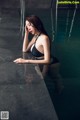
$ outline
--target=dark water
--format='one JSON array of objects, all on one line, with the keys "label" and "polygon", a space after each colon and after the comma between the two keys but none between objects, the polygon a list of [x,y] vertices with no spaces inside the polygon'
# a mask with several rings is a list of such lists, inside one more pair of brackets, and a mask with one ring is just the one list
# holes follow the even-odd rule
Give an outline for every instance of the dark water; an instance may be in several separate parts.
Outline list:
[{"label": "dark water", "polygon": [[[80,93],[80,32],[79,34],[80,28],[80,13],[79,15],[80,9],[77,9],[76,12],[74,20],[72,29],[70,38],[69,39],[69,34],[72,21],[74,12],[74,9],[69,10],[69,15],[67,19],[68,9],[60,9],[58,10],[57,25],[57,30],[54,41],[52,44],[52,51],[53,55],[55,55],[59,60],[61,65],[60,68],[60,73],[62,77],[62,80],[64,85],[64,89],[60,95],[54,93],[54,82],[50,81],[49,79],[47,80],[46,81],[47,86],[51,96],[53,102],[56,110],[58,114],[60,120],[71,120],[80,119],[80,116],[79,111],[80,107],[79,103],[80,99],[79,95]],[[29,14],[33,13],[39,15],[42,19],[44,23],[46,29],[50,36],[52,37],[52,33],[51,18],[51,14],[50,10],[42,10],[44,11],[39,10],[38,13],[36,11],[32,11],[27,14]],[[53,19],[55,22],[55,17],[54,12],[53,10]],[[67,22],[68,20],[68,24]],[[55,24],[54,25],[55,27]]]}]

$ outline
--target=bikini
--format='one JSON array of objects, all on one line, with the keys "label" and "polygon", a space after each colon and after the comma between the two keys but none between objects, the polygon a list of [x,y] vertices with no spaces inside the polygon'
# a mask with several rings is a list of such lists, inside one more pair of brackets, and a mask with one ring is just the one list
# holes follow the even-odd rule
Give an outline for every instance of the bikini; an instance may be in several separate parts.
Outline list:
[{"label": "bikini", "polygon": [[30,52],[31,50],[32,55],[36,57],[41,57],[45,55],[38,50],[37,49],[35,45],[36,43],[36,41],[41,34],[40,34],[38,35],[37,36],[35,42],[31,47]]},{"label": "bikini", "polygon": [[[43,56],[45,55],[38,50],[37,49],[35,45],[36,43],[36,40],[35,42],[33,45],[32,45],[30,50],[32,55],[36,57],[36,59],[40,59],[38,58]],[[50,64],[58,63],[59,61],[57,58],[51,55],[51,60]],[[38,37],[42,34],[39,34],[36,38],[37,41]]]}]

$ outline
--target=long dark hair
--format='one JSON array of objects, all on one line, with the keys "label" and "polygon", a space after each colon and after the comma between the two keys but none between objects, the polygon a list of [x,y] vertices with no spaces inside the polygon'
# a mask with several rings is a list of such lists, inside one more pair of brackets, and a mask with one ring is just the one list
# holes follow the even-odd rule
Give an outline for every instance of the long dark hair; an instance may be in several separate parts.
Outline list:
[{"label": "long dark hair", "polygon": [[50,40],[50,50],[51,48],[51,40],[45,29],[43,24],[39,17],[35,15],[31,15],[27,17],[26,16],[26,20],[33,24],[33,25],[39,32],[44,34],[48,36]]},{"label": "long dark hair", "polygon": [[44,28],[43,24],[39,17],[38,17],[35,15],[31,15],[27,17],[26,16],[26,20],[27,20],[34,25],[35,28],[40,32],[48,36],[48,35],[45,29]]}]

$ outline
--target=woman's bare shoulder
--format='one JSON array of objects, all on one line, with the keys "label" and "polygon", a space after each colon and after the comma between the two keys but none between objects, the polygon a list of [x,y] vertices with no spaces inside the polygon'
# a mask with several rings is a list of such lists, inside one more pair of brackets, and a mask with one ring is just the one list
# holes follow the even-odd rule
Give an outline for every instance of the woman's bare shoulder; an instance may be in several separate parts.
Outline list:
[{"label": "woman's bare shoulder", "polygon": [[43,46],[48,45],[49,46],[50,45],[50,41],[48,36],[43,34],[40,36],[40,42]]},{"label": "woman's bare shoulder", "polygon": [[42,34],[41,37],[42,41],[49,40],[49,37],[46,35]]}]

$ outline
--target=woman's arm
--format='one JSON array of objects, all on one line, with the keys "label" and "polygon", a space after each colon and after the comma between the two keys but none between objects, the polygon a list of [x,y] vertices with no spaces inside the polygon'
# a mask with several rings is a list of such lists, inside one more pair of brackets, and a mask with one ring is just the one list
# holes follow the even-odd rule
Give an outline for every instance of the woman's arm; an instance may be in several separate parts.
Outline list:
[{"label": "woman's arm", "polygon": [[23,44],[22,49],[23,52],[26,52],[27,47],[29,43],[28,37],[29,33],[26,27],[26,24],[25,26],[25,32]]},{"label": "woman's arm", "polygon": [[19,58],[15,60],[12,62],[19,63],[27,63],[40,64],[49,64],[49,62],[48,61],[43,59],[44,60],[35,60],[27,59]]},{"label": "woman's arm", "polygon": [[29,43],[28,35],[29,37],[29,33],[27,29],[25,27],[25,33],[23,42],[22,51],[22,52],[26,52],[30,49],[32,45],[35,41],[35,40],[34,36],[30,42]]},{"label": "woman's arm", "polygon": [[35,41],[34,36],[32,39],[28,44],[26,50],[26,52],[30,50],[31,46],[33,45]]},{"label": "woman's arm", "polygon": [[44,39],[43,37],[41,42],[43,46],[44,52],[44,56],[43,60],[37,60],[27,59],[19,58],[13,61],[16,63],[27,63],[40,64],[49,64],[50,62],[50,45],[48,37],[44,37]]}]

